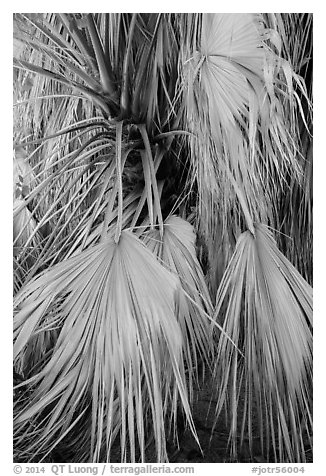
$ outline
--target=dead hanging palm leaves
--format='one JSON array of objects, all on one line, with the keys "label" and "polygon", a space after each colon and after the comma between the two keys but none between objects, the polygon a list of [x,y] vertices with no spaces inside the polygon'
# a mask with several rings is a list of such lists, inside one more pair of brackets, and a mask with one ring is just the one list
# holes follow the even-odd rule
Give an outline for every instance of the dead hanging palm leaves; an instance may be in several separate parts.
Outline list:
[{"label": "dead hanging palm leaves", "polygon": [[[231,420],[230,438],[232,442],[232,454],[236,458],[236,442],[237,434],[241,429],[241,445],[245,435],[249,438],[250,450],[253,443],[253,415],[256,413],[261,425],[260,432],[261,450],[264,455],[277,461],[290,462],[305,461],[305,451],[302,434],[311,430],[311,410],[310,406],[312,377],[312,337],[310,325],[312,318],[312,292],[311,288],[278,249],[268,228],[263,225],[255,225],[255,238],[248,230],[239,237],[235,250],[218,290],[216,305],[216,317],[224,310],[225,315],[223,329],[244,353],[244,359],[240,358],[234,348],[224,336],[220,337],[215,368],[216,390],[218,394],[218,402],[216,408],[216,423],[222,409],[225,405]],[[244,408],[242,422],[238,422],[238,409],[244,394]]]},{"label": "dead hanging palm leaves", "polygon": [[[177,407],[180,403],[194,432],[188,401],[188,393],[182,356],[183,340],[180,326],[175,316],[174,301],[178,286],[176,278],[159,264],[150,251],[131,233],[123,231],[118,244],[110,239],[53,267],[25,286],[15,299],[14,333],[15,337],[14,351],[16,367],[28,377],[31,390],[30,400],[19,406],[15,415],[16,449],[25,460],[43,459],[65,437],[69,447],[69,432],[87,412],[90,428],[83,440],[83,446],[75,447],[75,461],[82,461],[86,454],[88,461],[110,460],[110,447],[118,434],[120,438],[121,460],[135,461],[137,454],[145,460],[146,424],[151,424],[156,446],[158,461],[166,460],[165,435],[165,422],[167,415],[175,425]],[[44,353],[44,332],[54,332],[55,341],[52,351]],[[31,369],[28,356],[32,347],[40,359],[36,369]]]},{"label": "dead hanging palm leaves", "polygon": [[[275,224],[279,191],[285,186],[285,175],[288,170],[298,180],[300,168],[297,160],[298,144],[292,139],[297,136],[294,119],[296,108],[301,106],[294,99],[291,68],[268,47],[265,40],[267,32],[260,16],[253,14],[203,14],[202,22],[198,22],[197,31],[198,43],[189,40],[195,36],[190,28],[189,38],[185,37],[183,52],[184,70],[184,121],[186,128],[195,134],[189,137],[193,175],[198,184],[200,216],[198,220],[200,229],[208,245],[209,261],[212,266],[210,273],[210,287],[215,295],[219,277],[216,273],[219,263],[224,268],[227,261],[225,251],[234,247],[232,234],[237,237],[241,228],[242,211],[230,177],[234,178],[236,184],[243,192],[253,221]],[[283,105],[286,96],[289,106],[288,112],[292,129],[287,125]]]}]

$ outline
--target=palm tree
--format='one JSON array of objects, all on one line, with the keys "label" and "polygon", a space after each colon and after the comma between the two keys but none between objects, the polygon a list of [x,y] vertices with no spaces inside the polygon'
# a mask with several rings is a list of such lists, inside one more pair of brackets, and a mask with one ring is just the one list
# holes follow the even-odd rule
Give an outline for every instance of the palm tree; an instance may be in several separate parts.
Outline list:
[{"label": "palm tree", "polygon": [[247,437],[251,454],[253,412],[258,420],[262,455],[275,461],[305,461],[311,430],[312,342],[311,235],[312,226],[311,133],[311,14],[97,14],[15,14],[14,139],[15,232],[14,255],[14,367],[16,377],[14,415],[15,458],[20,461],[51,461],[59,452],[65,461],[110,461],[117,450],[120,461],[146,461],[150,444],[155,447],[156,461],[167,461],[166,438],[177,439],[177,421],[180,412],[198,442],[192,410],[194,388],[202,383],[201,367],[211,379],[216,405],[214,428],[225,410],[229,427],[231,457],[236,460],[239,449]]}]

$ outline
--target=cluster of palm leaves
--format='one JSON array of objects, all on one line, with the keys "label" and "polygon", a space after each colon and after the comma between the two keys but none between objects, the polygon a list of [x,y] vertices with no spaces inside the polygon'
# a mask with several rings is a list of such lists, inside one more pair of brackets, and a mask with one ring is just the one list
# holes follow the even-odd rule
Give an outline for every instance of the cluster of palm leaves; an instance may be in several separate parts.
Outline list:
[{"label": "cluster of palm leaves", "polygon": [[211,382],[216,409],[213,430],[225,413],[230,432],[230,448],[233,459],[245,439],[253,449],[253,419],[258,420],[261,454],[276,461],[305,461],[311,438],[312,336],[312,218],[311,91],[312,19],[310,14],[148,14],[14,14],[14,367],[15,371],[14,432],[15,459],[21,461],[52,461],[56,454],[68,462],[109,461],[116,450],[121,461],[146,461],[149,446],[154,447],[157,461],[167,461],[166,438],[177,438],[177,422],[180,412],[197,440],[192,408],[195,389],[201,384],[203,375]]}]

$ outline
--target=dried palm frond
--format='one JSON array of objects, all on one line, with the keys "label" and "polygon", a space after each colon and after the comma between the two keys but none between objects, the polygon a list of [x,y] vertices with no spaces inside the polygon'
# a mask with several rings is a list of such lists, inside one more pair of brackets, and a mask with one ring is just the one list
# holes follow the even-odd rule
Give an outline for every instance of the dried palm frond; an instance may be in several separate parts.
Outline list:
[{"label": "dried palm frond", "polygon": [[[240,446],[247,437],[252,451],[253,437],[260,437],[261,453],[273,461],[288,462],[305,461],[305,451],[311,442],[303,441],[306,430],[309,436],[311,429],[312,341],[311,325],[312,321],[312,289],[291,264],[277,248],[271,233],[266,226],[258,224],[255,227],[255,237],[248,231],[240,235],[234,253],[218,289],[216,305],[216,319],[224,319],[223,329],[245,355],[243,360],[224,336],[220,337],[214,375],[218,398],[215,425],[224,406],[231,424],[230,433],[233,458],[237,453],[237,434],[241,433]],[[253,435],[253,420],[258,419],[260,435]],[[238,417],[240,405],[243,405],[242,418]]]},{"label": "dried palm frond", "polygon": [[[291,66],[294,79],[293,94],[300,98],[300,113],[291,121],[297,124],[299,147],[297,160],[302,170],[299,179],[290,170],[286,177],[288,188],[288,192],[279,196],[278,203],[277,228],[281,233],[277,238],[279,246],[286,255],[310,284],[312,283],[312,246],[313,242],[312,235],[313,226],[312,213],[312,191],[313,187],[312,174],[313,163],[312,144],[313,121],[312,112],[312,88],[313,56],[312,25],[313,15],[308,13],[290,14],[266,14],[267,22],[281,38],[282,52]],[[291,118],[292,108],[286,95],[283,99],[283,106],[285,110],[285,116]]]},{"label": "dried palm frond", "polygon": [[[183,50],[184,72],[184,125],[194,134],[187,137],[190,147],[193,176],[198,186],[199,228],[207,244],[208,253],[210,286],[213,296],[221,276],[218,270],[225,269],[234,248],[235,241],[244,225],[251,230],[253,221],[266,222],[274,226],[278,211],[278,195],[285,190],[287,172],[299,179],[301,168],[297,160],[298,144],[294,139],[297,135],[296,111],[300,106],[300,99],[294,97],[292,82],[294,75],[288,62],[277,55],[266,43],[271,34],[264,28],[262,17],[252,14],[203,14],[202,21],[190,29],[190,36],[198,38],[196,42],[185,37]],[[283,107],[284,97],[288,98],[290,110]]]}]

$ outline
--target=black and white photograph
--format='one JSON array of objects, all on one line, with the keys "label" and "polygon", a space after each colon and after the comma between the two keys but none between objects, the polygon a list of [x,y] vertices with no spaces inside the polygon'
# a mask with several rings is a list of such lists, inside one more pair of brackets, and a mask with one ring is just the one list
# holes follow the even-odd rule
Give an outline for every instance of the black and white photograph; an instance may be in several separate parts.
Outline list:
[{"label": "black and white photograph", "polygon": [[[204,474],[203,463],[223,463],[221,468],[249,462],[248,470],[233,474],[263,474],[269,468],[292,468],[291,473],[308,473],[306,464],[313,463],[313,24],[314,13],[17,13],[12,13],[13,33],[13,424],[12,444],[14,472],[25,474],[27,468],[47,468],[45,474],[89,473],[110,475],[120,464],[151,468],[179,468],[176,472]],[[220,469],[213,474],[229,474]]]}]

